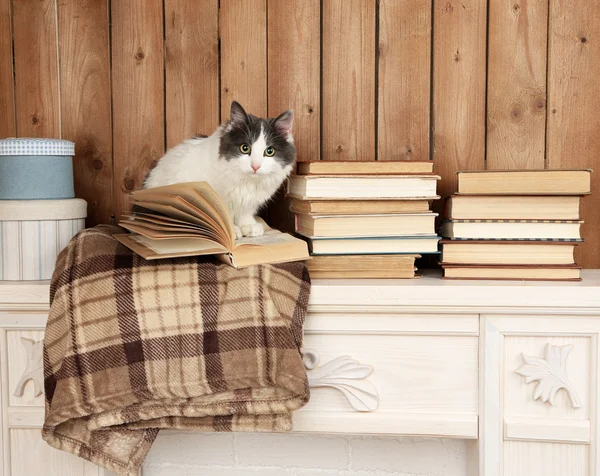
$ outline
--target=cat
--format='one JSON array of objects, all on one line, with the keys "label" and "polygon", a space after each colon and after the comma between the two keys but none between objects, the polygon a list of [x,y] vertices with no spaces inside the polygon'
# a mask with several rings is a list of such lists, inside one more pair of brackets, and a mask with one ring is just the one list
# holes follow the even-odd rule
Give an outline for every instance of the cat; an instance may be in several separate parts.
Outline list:
[{"label": "cat", "polygon": [[230,118],[216,129],[211,136],[195,136],[170,149],[158,162],[144,182],[144,189],[184,182],[205,181],[219,194],[228,205],[235,227],[236,239],[245,236],[253,237],[262,235],[264,231],[263,225],[256,220],[256,214],[263,205],[268,202],[292,171],[296,160],[296,151],[292,134],[294,115],[293,111],[287,110],[275,118],[264,119],[248,114],[236,100],[231,103]]}]

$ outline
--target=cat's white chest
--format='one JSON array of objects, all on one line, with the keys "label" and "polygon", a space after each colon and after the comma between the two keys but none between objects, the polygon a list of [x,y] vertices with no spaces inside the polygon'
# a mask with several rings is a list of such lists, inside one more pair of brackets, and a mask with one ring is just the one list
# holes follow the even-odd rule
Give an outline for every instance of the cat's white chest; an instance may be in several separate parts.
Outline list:
[{"label": "cat's white chest", "polygon": [[254,214],[258,208],[271,198],[278,188],[280,181],[260,180],[256,180],[251,177],[247,180],[241,180],[234,186],[225,187],[221,193],[225,196],[231,211],[234,216],[234,220],[241,215],[248,214]]}]

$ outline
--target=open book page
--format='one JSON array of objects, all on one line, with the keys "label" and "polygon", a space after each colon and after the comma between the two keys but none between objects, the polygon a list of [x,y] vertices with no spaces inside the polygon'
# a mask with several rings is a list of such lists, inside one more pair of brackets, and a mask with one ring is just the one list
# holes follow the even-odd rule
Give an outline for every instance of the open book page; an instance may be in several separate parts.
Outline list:
[{"label": "open book page", "polygon": [[[207,220],[198,218],[197,216],[193,215],[188,211],[184,211],[171,205],[149,201],[137,201],[136,199],[135,204],[146,209],[151,210],[166,215],[167,217],[166,221],[173,217],[179,220],[199,226],[207,226]],[[136,221],[137,219],[137,215],[133,215]]]},{"label": "open book page", "polygon": [[224,254],[220,259],[237,268],[241,268],[258,264],[276,263],[290,261],[309,259],[308,247],[306,242],[290,235],[271,228],[258,217],[258,221],[262,222],[265,229],[264,235],[256,237],[246,237],[236,240],[234,250],[226,256]]},{"label": "open book page", "polygon": [[214,255],[231,265],[236,267],[301,260],[309,258],[307,244],[303,241],[273,229],[260,219],[265,231],[263,236],[242,238],[236,242],[234,226],[226,205],[207,183],[186,183],[133,192],[133,203],[147,210],[127,214],[119,224],[134,233],[114,235],[119,241],[146,259],[153,259],[201,255]]},{"label": "open book page", "polygon": [[190,216],[195,217],[200,220],[200,223],[204,225],[220,231],[224,234],[225,230],[221,219],[218,219],[217,215],[213,213],[206,213],[205,210],[201,209],[190,203],[185,199],[179,196],[175,196],[164,194],[156,194],[144,197],[144,202],[135,200],[135,204],[148,203],[148,202],[161,205],[166,205],[174,208]]},{"label": "open book page", "polygon": [[197,229],[198,225],[187,222],[180,220],[174,219],[170,217],[162,215],[158,215],[140,212],[136,212],[135,214],[124,214],[122,215],[124,219],[131,219],[133,218],[137,221],[152,223],[160,225],[171,226],[175,226],[183,228]]},{"label": "open book page", "polygon": [[197,228],[193,230],[186,228],[172,228],[143,222],[137,220],[132,222],[121,222],[119,225],[128,230],[155,240],[161,240],[177,238],[186,238],[207,239],[213,241],[218,244],[222,242],[222,237],[216,234],[214,231],[205,229]]},{"label": "open book page", "polygon": [[242,239],[251,243],[240,244],[233,252],[229,252],[223,247],[211,241],[197,238],[180,238],[155,240],[136,234],[118,234],[113,236],[126,246],[147,260],[191,256],[214,255],[222,261],[236,268],[242,268],[254,265],[285,262],[309,259],[307,244],[303,241],[286,234],[273,230],[269,233],[261,237]]},{"label": "open book page", "polygon": [[[179,198],[178,202],[187,208],[192,207],[203,216],[201,218],[209,218],[211,222],[217,224],[232,240],[235,235],[233,224],[227,205],[216,192],[205,182],[190,182],[188,183],[176,184],[137,191],[132,194],[132,198],[136,201],[145,201],[162,202],[165,197]],[[169,203],[171,205],[181,209],[177,204]]]},{"label": "open book page", "polygon": [[239,247],[246,246],[263,246],[276,245],[296,241],[297,239],[292,236],[270,228],[264,235],[256,237],[244,237],[235,241],[235,247],[236,251]]},{"label": "open book page", "polygon": [[114,236],[119,241],[146,259],[150,260],[160,258],[220,254],[227,253],[227,249],[213,241],[199,238],[177,238],[161,240],[154,240],[138,234],[123,234]]}]

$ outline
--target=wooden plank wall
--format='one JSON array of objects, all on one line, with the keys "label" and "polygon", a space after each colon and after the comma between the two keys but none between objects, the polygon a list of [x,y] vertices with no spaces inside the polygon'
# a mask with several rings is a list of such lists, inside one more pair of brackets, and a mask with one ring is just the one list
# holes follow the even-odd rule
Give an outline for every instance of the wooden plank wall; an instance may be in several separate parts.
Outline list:
[{"label": "wooden plank wall", "polygon": [[[0,136],[64,137],[76,142],[75,177],[77,195],[89,201],[88,225],[113,221],[128,205],[128,193],[141,186],[146,173],[168,148],[194,133],[209,133],[228,116],[231,99],[238,99],[252,114],[273,116],[291,107],[297,116],[294,130],[299,160],[434,160],[436,170],[443,178],[438,190],[445,197],[455,190],[455,171],[461,169],[548,168],[597,168],[593,178],[594,195],[583,200],[584,238],[578,260],[587,267],[600,268],[600,133],[600,4],[598,0],[127,0],[0,0]],[[281,193],[275,207],[269,210],[269,218],[285,225],[290,222]]]}]

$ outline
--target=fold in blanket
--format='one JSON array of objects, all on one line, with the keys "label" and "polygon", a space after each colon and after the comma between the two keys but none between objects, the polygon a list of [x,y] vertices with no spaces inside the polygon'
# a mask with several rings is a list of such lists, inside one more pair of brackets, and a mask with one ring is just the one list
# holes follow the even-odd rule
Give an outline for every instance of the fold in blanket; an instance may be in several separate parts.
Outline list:
[{"label": "fold in blanket", "polygon": [[240,270],[198,258],[186,258],[145,261],[117,242],[111,235],[123,231],[115,227],[100,226],[80,232],[59,256],[51,285],[51,306],[44,342],[44,365],[46,409],[43,437],[51,446],[71,452],[119,474],[136,474],[160,427],[206,431],[283,431],[291,429],[291,412],[303,406],[309,399],[308,384],[301,354],[302,330],[310,289],[310,281],[304,263],[258,266]]}]

